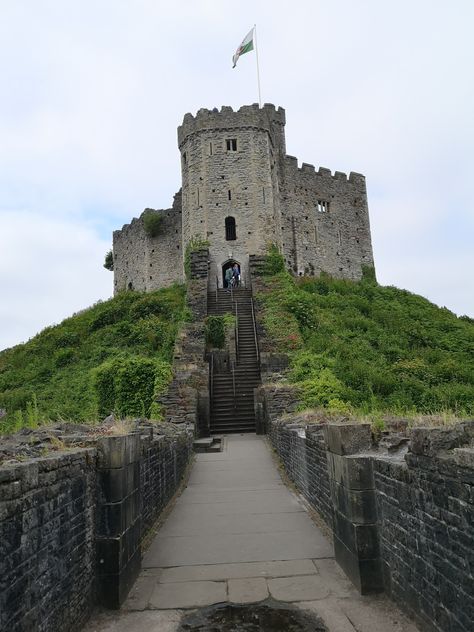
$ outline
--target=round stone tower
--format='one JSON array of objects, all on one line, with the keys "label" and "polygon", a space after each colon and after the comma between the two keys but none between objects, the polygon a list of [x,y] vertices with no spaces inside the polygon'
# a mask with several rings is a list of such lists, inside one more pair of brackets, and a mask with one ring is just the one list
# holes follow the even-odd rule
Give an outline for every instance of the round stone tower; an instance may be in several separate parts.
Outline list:
[{"label": "round stone tower", "polygon": [[222,107],[221,111],[201,109],[195,117],[186,113],[182,124],[178,129],[178,143],[181,154],[182,182],[182,224],[183,254],[190,239],[197,238],[209,241],[210,265],[210,278],[212,285],[217,280],[220,287],[227,267],[235,262],[240,265],[244,283],[247,278],[249,254],[264,254],[269,243],[281,243],[281,220],[278,170],[285,154],[285,139],[284,135],[285,111],[267,103],[261,108],[255,104],[251,106],[244,106],[235,112],[229,107]]}]

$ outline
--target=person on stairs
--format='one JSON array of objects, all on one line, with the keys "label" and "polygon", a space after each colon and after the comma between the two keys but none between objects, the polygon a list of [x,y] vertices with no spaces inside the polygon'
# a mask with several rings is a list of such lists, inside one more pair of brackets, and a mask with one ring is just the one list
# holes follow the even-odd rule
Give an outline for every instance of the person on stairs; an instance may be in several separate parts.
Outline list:
[{"label": "person on stairs", "polygon": [[235,263],[232,269],[233,287],[238,287],[240,283],[240,269],[237,263]]},{"label": "person on stairs", "polygon": [[225,274],[225,287],[228,289],[230,289],[232,277],[233,277],[233,269],[230,267],[226,269]]}]

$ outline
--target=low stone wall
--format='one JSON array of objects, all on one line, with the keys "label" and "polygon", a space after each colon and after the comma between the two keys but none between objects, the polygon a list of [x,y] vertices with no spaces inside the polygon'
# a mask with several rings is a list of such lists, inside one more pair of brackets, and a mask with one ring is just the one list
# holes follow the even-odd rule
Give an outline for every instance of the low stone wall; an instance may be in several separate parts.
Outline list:
[{"label": "low stone wall", "polygon": [[0,468],[0,629],[11,632],[57,632],[80,630],[96,604],[116,608],[122,603],[141,567],[141,542],[178,487],[192,455],[193,433],[188,430],[173,430],[171,436],[154,436],[151,426],[130,435],[101,437],[95,440],[84,438],[89,448],[74,448],[22,463],[9,462]]},{"label": "low stone wall", "polygon": [[149,436],[142,439],[142,456],[140,472],[141,479],[142,515],[142,532],[145,536],[153,526],[168,503],[175,493],[181,482],[192,457],[192,435],[188,433],[180,433],[173,437],[157,437]]},{"label": "low stone wall", "polygon": [[474,421],[450,429],[415,429],[412,433],[409,451],[402,461],[376,457],[373,462],[377,506],[379,539],[386,591],[427,630],[466,632],[474,630]]},{"label": "low stone wall", "polygon": [[96,506],[96,450],[82,449],[73,453],[47,457],[0,469],[0,629],[6,632],[38,630],[46,631],[79,629],[89,615],[94,602],[95,574],[95,554],[94,549]]},{"label": "low stone wall", "polygon": [[309,424],[297,413],[289,414],[290,389],[265,386],[259,392],[259,407],[263,408],[268,435],[291,480],[330,528],[333,535],[336,560],[362,594],[385,591],[416,620],[421,629],[431,632],[466,632],[474,630],[474,421],[461,423],[452,428],[419,428],[411,431],[409,444],[397,434],[391,442],[387,436],[379,446],[375,445],[369,424],[347,423]]},{"label": "low stone wall", "polygon": [[284,465],[286,473],[304,497],[317,511],[328,527],[332,527],[332,507],[330,493],[325,443],[323,433],[323,429],[319,426],[302,428],[298,424],[271,422],[269,426],[269,436],[272,443]]}]

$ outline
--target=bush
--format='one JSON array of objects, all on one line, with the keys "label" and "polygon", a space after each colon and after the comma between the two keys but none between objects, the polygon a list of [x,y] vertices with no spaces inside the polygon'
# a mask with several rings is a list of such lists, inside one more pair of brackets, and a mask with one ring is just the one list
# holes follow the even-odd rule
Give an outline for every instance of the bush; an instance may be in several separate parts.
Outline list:
[{"label": "bush", "polygon": [[155,362],[150,359],[139,357],[130,357],[120,362],[115,377],[115,408],[120,416],[148,416],[153,399],[155,376]]},{"label": "bush", "polygon": [[278,248],[275,244],[272,244],[268,247],[263,270],[264,276],[272,276],[284,271],[285,268],[284,259],[280,252]]},{"label": "bush", "polygon": [[98,413],[102,418],[109,415],[115,410],[115,378],[117,371],[117,360],[111,360],[104,363],[93,371],[93,385],[95,390],[97,402]]},{"label": "bush", "polygon": [[343,383],[337,378],[331,370],[326,368],[321,370],[317,376],[306,380],[301,383],[302,391],[302,405],[303,409],[309,408],[328,407],[330,402],[337,403],[343,402],[345,391]]},{"label": "bush", "polygon": [[219,316],[208,316],[205,320],[205,336],[206,344],[217,349],[222,349],[225,344],[225,320],[224,316]]},{"label": "bush", "polygon": [[146,209],[143,214],[143,224],[145,233],[148,237],[152,238],[157,237],[160,233],[160,228],[162,223],[163,215],[152,209]]},{"label": "bush", "polygon": [[114,271],[114,261],[113,254],[112,250],[110,250],[106,253],[104,262],[103,267],[110,271]]}]

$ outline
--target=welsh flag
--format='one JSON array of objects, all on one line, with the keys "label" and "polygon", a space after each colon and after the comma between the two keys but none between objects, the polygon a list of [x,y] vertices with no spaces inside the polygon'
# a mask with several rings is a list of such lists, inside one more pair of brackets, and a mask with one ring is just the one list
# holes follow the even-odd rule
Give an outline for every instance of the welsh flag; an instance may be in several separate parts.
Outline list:
[{"label": "welsh flag", "polygon": [[238,48],[236,52],[233,57],[233,67],[234,69],[240,56],[244,54],[253,50],[254,48],[254,28],[253,27],[249,33],[246,36]]}]

